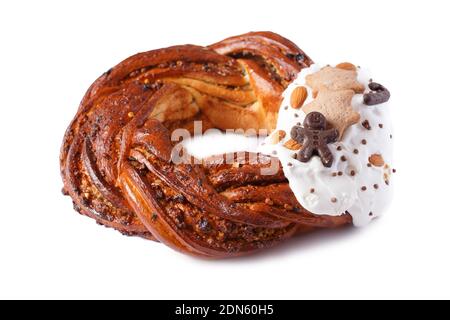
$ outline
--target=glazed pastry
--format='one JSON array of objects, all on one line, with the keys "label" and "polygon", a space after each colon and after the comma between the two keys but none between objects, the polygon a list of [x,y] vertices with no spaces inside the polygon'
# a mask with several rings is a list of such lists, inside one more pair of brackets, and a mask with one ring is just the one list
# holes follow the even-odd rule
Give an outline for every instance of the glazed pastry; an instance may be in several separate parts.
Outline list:
[{"label": "glazed pastry", "polygon": [[[353,191],[348,201],[347,193],[332,189],[329,194],[320,190],[319,180],[301,170],[297,173],[288,169],[314,166],[325,173],[341,168],[335,158],[347,155],[348,149],[354,146],[351,131],[357,124],[355,112],[361,114],[364,110],[354,110],[353,99],[368,89],[364,83],[346,78],[336,81],[341,87],[326,88],[327,82],[313,77],[323,70],[307,69],[312,63],[309,57],[291,42],[274,33],[258,32],[230,38],[208,47],[185,45],[141,53],[127,59],[105,73],[91,85],[65,135],[60,158],[64,185],[63,192],[71,196],[77,211],[94,219],[100,224],[117,229],[123,233],[160,241],[181,252],[202,257],[229,257],[251,253],[271,246],[298,233],[320,228],[332,228],[348,224],[359,217],[353,206],[358,193],[355,184],[344,190]],[[221,157],[222,161],[201,161],[177,164],[173,160],[172,134],[179,128],[194,131],[194,121],[202,121],[203,131],[209,128],[228,129],[266,129],[274,132],[269,143],[242,157]],[[323,154],[316,148],[305,153],[304,162],[292,158],[292,147],[302,147],[308,139],[300,123],[299,134],[279,136],[275,145],[272,138],[281,132],[289,132],[311,111],[316,111],[326,119],[326,130],[336,130],[335,140],[324,137],[320,149],[329,148],[333,159],[329,167],[323,166]],[[383,109],[379,102],[386,98],[386,88],[373,86],[373,91],[363,100],[372,108]],[[370,156],[384,159],[383,166],[372,166],[376,169],[367,183],[377,181],[380,170],[390,176],[390,155],[378,152]],[[335,100],[346,101],[351,93],[350,103],[340,109],[346,120],[323,107]],[[300,107],[301,94],[292,86],[282,95],[295,78],[295,87],[301,84],[308,95]],[[348,166],[342,167],[347,176],[361,160],[349,156]],[[316,183],[318,200],[304,195],[304,190],[313,188],[312,182]],[[262,172],[274,163],[279,166],[269,175]],[[321,197],[332,197],[334,205],[324,204]],[[346,151],[337,155],[333,148],[340,145]],[[359,138],[372,142],[371,137],[355,132]],[[297,106],[286,106],[286,99],[296,100]],[[369,147],[361,151],[361,157],[376,147]],[[302,83],[305,75],[311,76],[310,83]],[[306,176],[312,179],[305,184],[300,181]],[[372,206],[359,206],[364,210]]]}]

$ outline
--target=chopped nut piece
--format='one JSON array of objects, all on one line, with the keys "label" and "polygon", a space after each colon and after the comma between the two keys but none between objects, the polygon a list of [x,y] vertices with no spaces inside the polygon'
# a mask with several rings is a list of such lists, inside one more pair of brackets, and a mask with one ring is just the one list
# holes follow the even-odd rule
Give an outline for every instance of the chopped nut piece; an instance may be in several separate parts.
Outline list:
[{"label": "chopped nut piece", "polygon": [[287,141],[284,145],[284,147],[285,147],[291,150],[299,150],[301,147],[302,146],[295,141],[296,140],[291,139]]},{"label": "chopped nut piece", "polygon": [[296,87],[293,91],[291,95],[291,99],[290,101],[292,108],[298,109],[302,107],[308,95],[307,90],[305,87],[301,86],[300,87]]},{"label": "chopped nut piece", "polygon": [[342,69],[345,70],[356,71],[356,66],[351,63],[347,62],[342,62],[344,63],[341,63],[337,65],[336,64],[336,68]]},{"label": "chopped nut piece", "polygon": [[271,138],[271,142],[272,144],[276,144],[280,142],[281,140],[285,138],[286,134],[286,132],[282,130],[278,130],[273,134]]},{"label": "chopped nut piece", "polygon": [[369,163],[377,167],[382,167],[385,163],[383,157],[379,154],[372,154],[369,158]]}]

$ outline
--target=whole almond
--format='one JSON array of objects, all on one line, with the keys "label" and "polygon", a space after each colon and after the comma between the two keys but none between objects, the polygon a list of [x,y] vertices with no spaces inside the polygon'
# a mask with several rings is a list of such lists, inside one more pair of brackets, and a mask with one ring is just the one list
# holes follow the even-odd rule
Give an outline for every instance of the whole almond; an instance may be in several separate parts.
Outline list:
[{"label": "whole almond", "polygon": [[295,141],[296,140],[290,139],[284,144],[284,148],[285,147],[291,150],[299,150],[301,147],[302,146]]},{"label": "whole almond", "polygon": [[344,63],[341,63],[337,65],[336,64],[336,68],[342,69],[344,70],[355,71],[357,70],[356,66],[351,63],[347,62],[342,62]]},{"label": "whole almond", "polygon": [[372,154],[369,158],[369,163],[370,163],[374,166],[378,167],[382,167],[384,164],[385,163],[383,157],[379,154]]},{"label": "whole almond", "polygon": [[293,108],[297,109],[302,107],[308,95],[307,90],[305,87],[301,86],[295,88],[291,95],[290,103]]},{"label": "whole almond", "polygon": [[273,134],[271,138],[271,142],[272,144],[276,144],[280,142],[281,140],[285,138],[286,134],[287,133],[283,130],[278,130]]}]

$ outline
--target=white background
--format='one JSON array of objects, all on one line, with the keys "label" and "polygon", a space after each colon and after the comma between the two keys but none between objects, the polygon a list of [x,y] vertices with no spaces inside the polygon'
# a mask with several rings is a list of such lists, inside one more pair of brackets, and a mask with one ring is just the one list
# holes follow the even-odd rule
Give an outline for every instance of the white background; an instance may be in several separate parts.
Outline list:
[{"label": "white background", "polygon": [[[165,1],[71,1],[2,1],[0,5],[0,169],[0,298],[281,298],[450,298],[450,214],[449,89],[450,81],[448,35],[450,29],[448,1],[244,1]],[[317,62],[332,63],[348,60],[373,69],[377,79],[391,89],[396,129],[396,193],[394,203],[384,217],[365,228],[316,233],[289,241],[279,247],[253,257],[223,261],[203,261],[181,255],[157,243],[122,236],[118,232],[97,226],[92,220],[78,215],[73,211],[70,199],[61,195],[58,156],[63,134],[89,84],[106,70],[128,56],[137,52],[182,43],[207,44],[251,30],[269,30],[277,32],[294,41]]]}]

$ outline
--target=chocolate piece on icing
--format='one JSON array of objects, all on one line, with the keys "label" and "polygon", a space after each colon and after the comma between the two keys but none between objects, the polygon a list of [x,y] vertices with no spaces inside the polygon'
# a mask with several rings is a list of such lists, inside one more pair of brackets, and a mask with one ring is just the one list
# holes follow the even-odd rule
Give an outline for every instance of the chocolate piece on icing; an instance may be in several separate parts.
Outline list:
[{"label": "chocolate piece on icing", "polygon": [[365,104],[368,105],[375,105],[380,104],[386,102],[390,99],[390,93],[385,87],[380,84],[375,82],[372,82],[368,85],[371,92],[364,94],[363,99]]},{"label": "chocolate piece on icing", "polygon": [[318,155],[321,159],[322,162],[325,167],[331,167],[333,160],[333,156],[327,145],[328,144],[337,141],[339,134],[337,129],[331,129],[325,130],[327,123],[325,116],[318,112],[311,112],[306,116],[302,127],[297,125],[292,128],[291,133],[291,138],[303,146],[302,147],[298,155],[298,160],[302,162],[308,162],[313,155]]},{"label": "chocolate piece on icing", "polygon": [[370,124],[368,120],[365,120],[361,123],[364,128],[368,130],[371,130],[371,128]]}]

